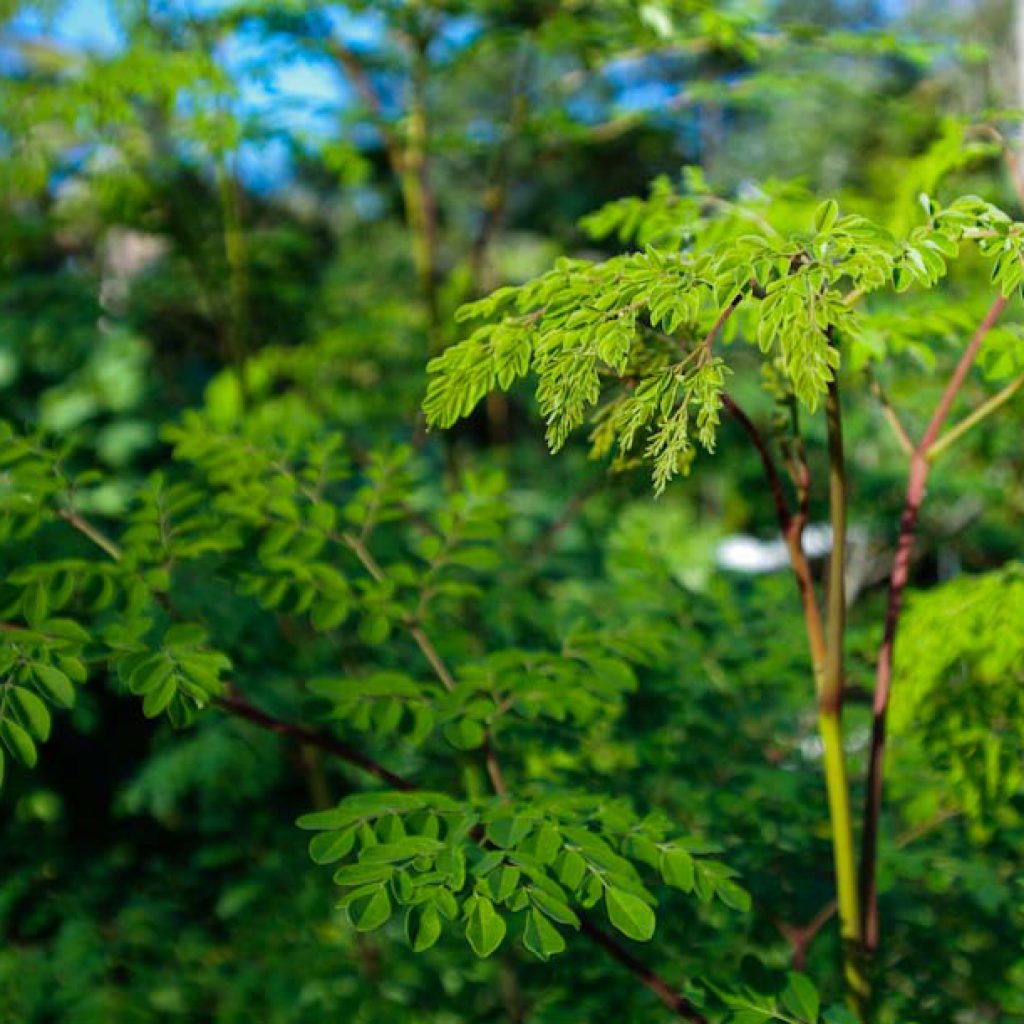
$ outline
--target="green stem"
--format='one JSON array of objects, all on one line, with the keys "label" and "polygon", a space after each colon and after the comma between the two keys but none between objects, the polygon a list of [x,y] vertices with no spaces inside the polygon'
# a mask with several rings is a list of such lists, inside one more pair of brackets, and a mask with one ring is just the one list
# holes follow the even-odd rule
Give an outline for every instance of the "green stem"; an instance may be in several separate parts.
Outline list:
[{"label": "green stem", "polygon": [[844,973],[848,987],[851,1008],[864,1020],[869,987],[863,969],[861,919],[851,804],[841,721],[844,678],[843,655],[846,621],[845,568],[847,522],[847,489],[839,380],[837,376],[829,385],[826,401],[826,417],[829,463],[829,500],[832,540],[828,580],[824,670],[819,697],[819,730],[823,746],[823,760],[832,836],[838,910],[843,947]]},{"label": "green stem", "polygon": [[997,410],[1014,396],[1024,385],[1024,373],[1013,380],[952,428],[930,446],[926,454],[927,460],[933,461],[971,429]]},{"label": "green stem", "polygon": [[[861,966],[860,917],[850,801],[840,719],[840,702],[833,696],[841,690],[841,643],[832,645],[833,652],[830,656],[825,627],[815,595],[813,576],[801,542],[806,519],[805,497],[810,483],[805,466],[799,478],[800,506],[796,512],[791,511],[768,445],[752,421],[731,397],[726,398],[723,403],[747,434],[759,454],[773,499],[799,591],[819,708],[818,728],[823,749],[823,763],[832,837],[837,900],[844,953],[844,970],[854,1010],[861,1020],[865,1020],[866,984]],[[830,632],[841,639],[845,616],[841,616],[842,559],[845,534],[846,485],[842,454],[841,423],[837,385],[829,397],[830,456],[833,508],[835,534],[833,555]]]}]

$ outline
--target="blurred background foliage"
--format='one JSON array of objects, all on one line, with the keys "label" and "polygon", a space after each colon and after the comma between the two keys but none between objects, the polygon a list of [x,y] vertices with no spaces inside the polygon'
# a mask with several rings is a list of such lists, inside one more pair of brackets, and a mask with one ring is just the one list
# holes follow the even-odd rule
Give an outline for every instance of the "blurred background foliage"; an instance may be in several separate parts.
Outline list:
[{"label": "blurred background foliage", "polygon": [[[541,643],[570,621],[641,636],[640,684],[618,717],[563,734],[524,729],[513,742],[522,777],[609,788],[720,844],[754,896],[750,915],[667,907],[649,958],[666,976],[774,986],[796,953],[828,991],[837,987],[837,938],[827,923],[805,951],[793,935],[829,905],[831,867],[800,620],[786,572],[723,570],[715,552],[726,537],[769,548],[774,531],[755,456],[727,429],[722,453],[654,503],[643,474],[609,477],[578,448],[552,464],[534,408],[522,395],[495,399],[449,438],[425,437],[419,415],[426,360],[459,336],[452,312],[463,301],[545,270],[557,255],[616,250],[587,236],[577,222],[606,202],[644,193],[657,176],[724,195],[780,197],[801,223],[823,193],[898,229],[914,222],[919,194],[978,193],[1022,215],[990,124],[1019,101],[1012,4],[1008,0],[709,3],[702,0],[237,0],[88,0],[3,3],[0,33],[0,417],[74,443],[105,475],[80,500],[97,517],[117,517],[169,451],[163,426],[198,408],[214,427],[307,435],[340,430],[357,461],[382,444],[414,442],[415,507],[429,511],[468,469],[504,469],[502,559],[445,643]],[[423,1022],[662,1020],[665,1013],[648,994],[583,947],[542,965],[514,951],[484,962],[450,939],[417,957],[388,935],[360,936],[332,906],[330,881],[310,865],[294,817],[356,786],[348,770],[226,716],[209,715],[179,734],[95,679],[56,730],[36,773],[9,773],[0,802],[0,1022]],[[1024,927],[1020,747],[1012,747],[996,807],[974,787],[975,736],[952,745],[908,712],[897,731],[883,874],[885,1023],[1024,1021]],[[1024,532],[1020,403],[992,430],[974,432],[934,477],[914,577],[918,588],[1019,558]],[[852,421],[856,579],[851,685],[867,693],[881,597],[878,569],[892,541],[903,487],[894,444],[867,406]],[[284,615],[279,636],[255,630],[254,607],[214,591],[193,596],[243,651],[247,692],[297,718],[310,706],[299,685],[323,656]],[[912,419],[928,410],[927,363],[948,357],[987,298],[969,267],[954,282],[963,318],[935,318],[931,347],[911,346],[886,368],[885,391]],[[913,607],[906,650],[934,661],[924,596]],[[349,661],[360,669],[389,667],[387,648],[356,644]],[[854,760],[864,753],[867,710],[852,708]],[[980,657],[964,636],[948,652],[956,665]],[[811,458],[821,466],[823,437],[810,426]],[[928,667],[938,689],[950,664]],[[5,573],[25,555],[3,551]],[[985,670],[1021,674],[1014,660]]]}]

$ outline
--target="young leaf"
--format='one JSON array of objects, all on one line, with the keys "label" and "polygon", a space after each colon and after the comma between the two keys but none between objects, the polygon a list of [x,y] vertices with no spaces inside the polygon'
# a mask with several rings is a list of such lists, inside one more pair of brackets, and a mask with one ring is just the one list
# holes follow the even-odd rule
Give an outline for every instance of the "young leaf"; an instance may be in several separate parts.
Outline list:
[{"label": "young leaf", "polygon": [[406,931],[409,943],[414,952],[422,952],[433,946],[441,935],[441,922],[439,913],[436,907],[430,903],[418,908],[414,907],[409,909],[406,919]]},{"label": "young leaf", "polygon": [[0,737],[13,755],[27,767],[33,768],[37,760],[37,752],[35,744],[27,731],[15,722],[9,719],[2,719],[0,723]]},{"label": "young leaf", "polygon": [[523,942],[527,949],[543,960],[547,960],[552,956],[565,950],[566,944],[560,932],[537,909],[532,909],[527,917],[523,935]]},{"label": "young leaf", "polygon": [[466,925],[466,937],[475,953],[481,958],[489,956],[499,947],[506,933],[506,924],[503,918],[495,911],[493,903],[485,897],[477,896]]},{"label": "young leaf", "polygon": [[69,708],[73,706],[75,697],[73,685],[67,675],[53,666],[36,663],[32,667],[32,672],[35,679],[51,701],[63,708]]},{"label": "young leaf", "polygon": [[790,972],[787,981],[787,985],[781,996],[782,1001],[785,1007],[798,1016],[801,1021],[806,1021],[810,1024],[816,1024],[820,1007],[820,998],[814,985],[806,975],[796,972]]},{"label": "young leaf", "polygon": [[22,715],[22,719],[27,723],[30,732],[38,741],[44,741],[49,737],[51,720],[49,712],[41,699],[26,688],[15,686],[10,691]]},{"label": "young leaf", "polygon": [[355,901],[347,907],[349,916],[355,928],[360,931],[371,931],[383,925],[391,917],[392,907],[387,888],[382,884],[368,899]]},{"label": "young leaf", "polygon": [[605,892],[605,903],[609,918],[614,927],[630,938],[640,941],[647,941],[652,938],[655,928],[655,915],[649,906],[638,897],[615,887],[608,887]]}]

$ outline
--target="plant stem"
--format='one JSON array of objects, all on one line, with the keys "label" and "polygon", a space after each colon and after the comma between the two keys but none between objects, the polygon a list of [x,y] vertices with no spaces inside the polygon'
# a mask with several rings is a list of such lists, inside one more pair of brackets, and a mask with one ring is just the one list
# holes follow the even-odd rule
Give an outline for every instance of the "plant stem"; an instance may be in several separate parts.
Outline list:
[{"label": "plant stem", "polygon": [[345,761],[364,772],[374,776],[397,790],[410,791],[417,788],[414,783],[392,772],[351,746],[326,735],[319,733],[304,726],[282,721],[275,718],[235,694],[215,699],[216,706],[261,728],[289,738],[304,746],[324,751]]},{"label": "plant stem", "polygon": [[974,427],[1012,398],[1024,385],[1024,374],[1021,374],[948,431],[931,445],[927,453],[928,461],[932,461]]},{"label": "plant stem", "polygon": [[878,843],[884,783],[884,762],[887,715],[891,693],[896,638],[905,589],[908,581],[914,539],[930,467],[929,455],[933,451],[938,435],[987,335],[1009,301],[1000,295],[992,304],[970,340],[937,404],[927,428],[913,452],[889,586],[888,600],[882,639],[877,657],[872,728],[868,761],[868,772],[860,871],[860,885],[862,896],[862,931],[865,949],[869,956],[875,953],[879,941],[879,921],[877,899],[877,869]]},{"label": "plant stem", "polygon": [[[413,781],[392,772],[348,745],[302,726],[278,720],[237,695],[219,698],[215,703],[221,710],[241,718],[258,727],[292,739],[299,743],[322,750],[338,758],[402,791],[414,791],[419,788]],[[581,913],[581,933],[628,970],[676,1016],[693,1024],[710,1024],[695,1005],[682,994],[673,989],[663,978]]]},{"label": "plant stem", "polygon": [[[833,842],[833,855],[841,933],[844,941],[844,971],[857,1012],[861,1013],[865,986],[859,963],[860,921],[852,829],[852,819],[836,692],[841,692],[841,654],[830,657],[825,629],[815,595],[812,572],[802,546],[802,536],[807,513],[802,507],[795,515],[790,511],[781,480],[766,441],[752,421],[733,399],[726,397],[722,403],[739,423],[758,452],[773,499],[799,592],[819,705],[818,729],[823,748],[823,763]],[[845,481],[841,467],[842,457],[841,436],[833,429],[837,436],[830,440],[831,479],[841,508],[840,533],[845,534]],[[842,619],[833,613],[830,627],[841,635]],[[838,391],[837,387],[832,400],[838,414]],[[836,556],[834,539],[832,557],[842,559],[842,548]],[[844,583],[841,568],[838,573],[839,587]],[[830,665],[834,674],[831,686],[828,678]]]},{"label": "plant stem", "polygon": [[880,404],[884,417],[892,430],[901,448],[907,456],[912,456],[914,445],[901,420],[889,400],[876,376],[868,369],[867,374],[870,389]]},{"label": "plant stem", "polygon": [[846,603],[845,590],[845,562],[847,523],[847,490],[839,381],[837,376],[829,383],[826,401],[826,418],[829,465],[829,505],[832,534],[827,593],[827,650],[825,684],[821,697],[822,711],[839,713],[842,705],[843,671],[843,651]]},{"label": "plant stem", "polygon": [[845,565],[847,522],[847,491],[839,378],[835,376],[828,386],[826,409],[829,467],[829,505],[832,534],[828,581],[825,668],[819,699],[819,731],[823,746],[823,760],[832,836],[838,910],[843,948],[844,971],[853,1010],[864,1020],[868,986],[862,967],[862,933],[851,803],[841,721],[843,697],[843,652],[846,620]]},{"label": "plant stem", "polygon": [[115,561],[121,561],[123,553],[119,545],[83,516],[72,509],[62,509],[59,514],[70,526],[88,539]]}]

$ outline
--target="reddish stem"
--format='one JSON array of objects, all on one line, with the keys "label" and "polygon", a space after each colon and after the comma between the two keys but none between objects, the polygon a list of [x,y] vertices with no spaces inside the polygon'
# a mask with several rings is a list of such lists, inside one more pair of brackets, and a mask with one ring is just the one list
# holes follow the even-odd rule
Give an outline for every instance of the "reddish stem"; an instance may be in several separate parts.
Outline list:
[{"label": "reddish stem", "polygon": [[909,574],[914,540],[930,468],[928,455],[986,337],[1007,304],[1007,298],[1000,296],[992,304],[964,351],[935,409],[927,428],[912,453],[910,470],[889,586],[888,601],[882,640],[877,658],[871,743],[869,749],[867,786],[861,864],[861,881],[864,945],[870,954],[878,948],[879,924],[877,900],[877,870],[878,842],[884,783],[884,764],[887,713],[891,695],[896,636]]}]

